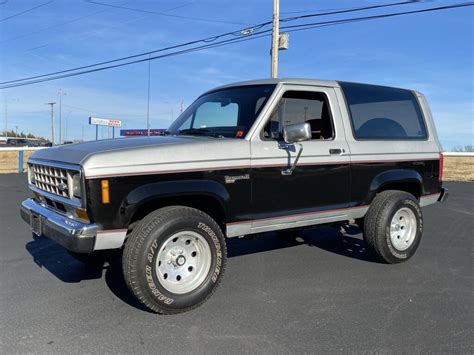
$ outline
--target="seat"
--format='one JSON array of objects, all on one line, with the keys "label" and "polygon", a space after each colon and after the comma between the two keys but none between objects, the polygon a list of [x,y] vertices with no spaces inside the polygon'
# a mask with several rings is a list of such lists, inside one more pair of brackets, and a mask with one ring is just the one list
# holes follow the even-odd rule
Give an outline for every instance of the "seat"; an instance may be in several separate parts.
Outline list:
[{"label": "seat", "polygon": [[403,127],[397,122],[391,119],[387,118],[374,118],[367,121],[359,127],[356,132],[358,138],[378,138],[382,137],[393,138],[406,138],[407,134]]},{"label": "seat", "polygon": [[321,139],[321,119],[313,119],[305,121],[310,124],[312,135],[312,139]]},{"label": "seat", "polygon": [[329,139],[333,137],[333,132],[331,123],[331,119],[327,102],[324,102],[322,106],[321,117],[321,139]]},{"label": "seat", "polygon": [[321,119],[313,119],[305,121],[310,124],[312,133],[312,139],[328,139],[332,138],[332,133],[331,118],[329,112],[327,103],[323,102],[321,113]]}]

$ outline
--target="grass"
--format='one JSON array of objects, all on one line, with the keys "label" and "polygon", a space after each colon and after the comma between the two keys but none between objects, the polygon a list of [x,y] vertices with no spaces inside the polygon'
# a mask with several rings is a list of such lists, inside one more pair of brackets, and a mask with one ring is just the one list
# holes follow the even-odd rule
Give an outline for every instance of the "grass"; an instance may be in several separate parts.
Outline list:
[{"label": "grass", "polygon": [[460,157],[447,156],[444,158],[443,181],[474,181],[474,157]]},{"label": "grass", "polygon": [[[0,173],[13,173],[18,171],[18,157],[19,151],[0,151]],[[26,170],[26,164],[28,159],[33,152],[34,151],[24,151],[24,157],[23,166]]]}]

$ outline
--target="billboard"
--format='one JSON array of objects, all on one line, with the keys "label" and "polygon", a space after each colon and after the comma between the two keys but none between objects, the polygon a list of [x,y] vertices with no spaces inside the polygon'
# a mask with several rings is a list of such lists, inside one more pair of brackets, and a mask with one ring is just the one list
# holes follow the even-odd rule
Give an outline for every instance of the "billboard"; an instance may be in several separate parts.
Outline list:
[{"label": "billboard", "polygon": [[89,117],[89,124],[93,125],[97,125],[113,127],[122,127],[122,121],[117,119],[98,118],[96,117]]},{"label": "billboard", "polygon": [[[127,137],[142,136],[147,136],[148,134],[148,130],[146,129],[124,129],[120,130],[120,135],[123,136]],[[165,130],[167,129],[150,129],[150,136],[157,136],[164,135]]]}]

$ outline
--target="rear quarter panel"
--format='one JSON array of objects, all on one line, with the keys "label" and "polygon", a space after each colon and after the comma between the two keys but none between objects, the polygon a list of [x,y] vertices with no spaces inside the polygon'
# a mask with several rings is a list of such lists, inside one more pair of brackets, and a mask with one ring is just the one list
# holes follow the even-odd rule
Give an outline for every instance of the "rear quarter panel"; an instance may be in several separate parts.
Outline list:
[{"label": "rear quarter panel", "polygon": [[356,140],[354,136],[348,109],[342,90],[338,88],[336,90],[341,109],[345,132],[351,155],[351,205],[355,206],[370,203],[370,189],[379,175],[390,170],[396,170],[415,171],[422,178],[422,196],[432,195],[440,192],[441,184],[438,179],[439,173],[439,154],[441,150],[438,140],[436,131],[426,100],[422,94],[415,93],[422,109],[429,138],[421,140]]}]

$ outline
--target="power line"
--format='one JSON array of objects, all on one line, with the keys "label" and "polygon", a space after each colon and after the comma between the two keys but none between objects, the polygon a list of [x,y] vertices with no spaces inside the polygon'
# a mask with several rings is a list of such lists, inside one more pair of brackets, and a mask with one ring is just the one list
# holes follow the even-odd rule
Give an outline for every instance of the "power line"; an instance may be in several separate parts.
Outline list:
[{"label": "power line", "polygon": [[[125,22],[116,24],[113,26],[107,26],[91,31],[87,33],[85,38],[89,38],[94,36],[97,32],[112,28],[116,28],[125,24],[137,21],[149,16],[146,15],[138,18],[133,18],[132,20],[128,20]],[[193,1],[188,3],[182,4],[162,11],[164,12],[168,12],[176,10],[193,4]],[[27,49],[26,51],[30,51],[42,48],[49,46],[50,42],[31,48]],[[79,18],[81,19],[92,16],[96,14],[109,11],[107,8],[106,10],[102,10],[86,16]],[[66,37],[66,39],[76,37],[78,33],[74,33],[71,35]],[[58,27],[57,25],[55,26],[51,26],[43,30],[49,29],[54,27]],[[78,20],[77,19],[72,20],[67,22],[68,23],[74,22]],[[79,36],[80,40],[84,40],[84,36]],[[88,36],[87,34],[92,34]],[[27,37],[28,35],[23,36]],[[0,44],[2,43],[4,42],[0,42]]]},{"label": "power line", "polygon": [[[338,8],[332,9],[316,10],[312,9],[310,10],[290,11],[286,11],[280,13],[282,14],[294,14],[313,13],[317,13],[321,11],[345,11],[347,10],[358,9],[353,7],[351,8]],[[406,2],[426,2],[437,1],[435,0],[413,0],[409,1]],[[375,6],[379,6],[383,7],[386,6],[390,6],[390,4],[383,4],[379,5],[373,5]]]},{"label": "power line", "polygon": [[[250,34],[243,38],[233,38],[210,44],[198,46],[148,58],[131,61],[83,71],[74,73],[52,76],[40,79],[0,86],[0,89],[27,85],[69,77],[110,69],[161,58],[169,57],[221,46],[255,39],[267,36],[271,30],[266,30]],[[338,20],[304,24],[281,27],[289,30],[286,32],[293,32],[326,26],[336,25],[354,22],[378,19],[382,18],[398,16],[410,14],[429,12],[465,7],[474,5],[474,2],[455,4],[425,9],[387,14]],[[27,79],[21,79],[17,81],[23,81]]]},{"label": "power line", "polygon": [[332,10],[322,13],[313,13],[306,15],[302,15],[290,17],[285,18],[280,20],[280,22],[287,22],[299,19],[331,15],[347,13],[359,11],[373,10],[388,7],[393,7],[401,5],[406,5],[410,4],[419,3],[421,0],[409,0],[407,1],[399,2],[384,4],[372,5],[361,7],[352,8],[344,9]]},{"label": "power line", "polygon": [[256,36],[256,34],[251,37],[247,38],[233,38],[207,45],[203,45],[179,51],[169,53],[148,58],[136,60],[118,64],[111,65],[104,67],[86,70],[84,71],[66,74],[34,80],[6,85],[1,86],[0,89],[22,86],[38,83],[69,77],[81,75],[100,71],[129,65],[148,61],[163,58],[179,55],[202,50],[221,46],[227,44],[235,42],[240,42],[267,36],[270,30],[266,30],[264,35]]},{"label": "power line", "polygon": [[98,11],[92,13],[69,20],[50,26],[39,29],[35,31],[23,34],[0,42],[0,44],[8,43],[9,42],[27,37],[41,33],[57,27],[62,27],[71,23],[73,23],[84,19],[90,17],[94,16],[98,14],[103,13],[109,11],[106,9]]},{"label": "power line", "polygon": [[[23,15],[24,14],[32,11],[36,9],[47,5],[53,2],[55,0],[52,0],[47,2],[36,6],[18,13],[14,14],[4,18],[0,19],[0,21],[5,21],[12,18]],[[7,2],[4,2],[0,4],[2,5],[6,3]]]},{"label": "power line", "polygon": [[[282,27],[282,29],[291,29],[287,32],[294,32],[298,30],[302,30],[314,28],[319,27],[326,24],[341,24],[355,22],[386,18],[399,16],[413,14],[430,12],[444,10],[466,7],[473,6],[474,2],[468,2],[464,3],[435,7],[424,9],[408,11],[393,13],[378,15],[369,16],[354,18],[338,20],[323,22],[318,22],[296,25],[290,25]],[[292,29],[298,29],[296,30],[290,30]]]},{"label": "power line", "polygon": [[195,17],[180,15],[167,14],[167,13],[141,9],[118,5],[109,4],[91,0],[86,0],[87,3],[96,4],[96,5],[105,6],[116,8],[133,11],[154,14],[167,17],[179,18],[182,19],[198,21],[206,22],[219,23],[239,25],[248,25],[248,23],[236,22],[221,20]]},{"label": "power line", "polygon": [[[234,31],[219,35],[205,38],[167,47],[156,50],[128,56],[116,59],[105,61],[98,63],[83,66],[65,70],[50,73],[46,74],[29,77],[24,78],[10,81],[2,82],[0,84],[6,84],[49,76],[59,74],[90,68],[98,66],[122,61],[156,53],[170,50],[188,46],[202,42],[208,43],[216,40],[220,38],[230,36],[228,35],[241,36],[239,31]],[[267,22],[253,27],[251,29],[259,29],[271,23],[272,22]]]},{"label": "power line", "polygon": [[[65,70],[50,73],[46,74],[28,77],[20,79],[2,82],[0,84],[6,84],[40,78],[53,75],[61,74],[90,68],[136,58],[157,53],[192,45],[202,42],[207,43],[212,42],[224,37],[231,36],[241,37],[244,30],[248,32],[247,36],[271,24],[273,21],[267,21],[248,28],[243,29],[205,38],[163,48],[138,54],[92,64]],[[400,2],[381,5],[375,5],[329,12],[308,15],[304,15],[305,18],[319,16],[331,15],[349,12],[361,11],[371,9],[380,6],[386,7],[387,6],[394,6],[412,4],[414,1],[404,1]],[[298,19],[301,17],[292,17],[290,18],[285,18],[281,19],[282,22],[287,22],[291,19],[291,22]]]}]

